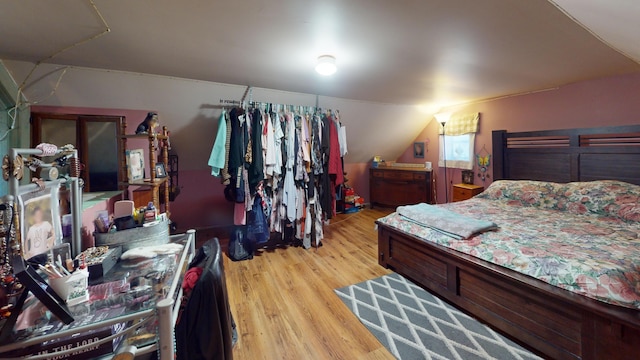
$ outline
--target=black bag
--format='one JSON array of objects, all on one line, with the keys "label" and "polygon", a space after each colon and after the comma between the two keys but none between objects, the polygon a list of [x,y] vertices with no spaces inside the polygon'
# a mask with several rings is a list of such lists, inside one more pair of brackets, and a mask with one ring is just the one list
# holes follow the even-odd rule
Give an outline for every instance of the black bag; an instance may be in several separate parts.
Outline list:
[{"label": "black bag", "polygon": [[228,249],[228,255],[231,260],[236,261],[248,260],[253,258],[253,248],[251,242],[247,239],[246,234],[245,226],[234,226],[233,230],[231,231]]}]

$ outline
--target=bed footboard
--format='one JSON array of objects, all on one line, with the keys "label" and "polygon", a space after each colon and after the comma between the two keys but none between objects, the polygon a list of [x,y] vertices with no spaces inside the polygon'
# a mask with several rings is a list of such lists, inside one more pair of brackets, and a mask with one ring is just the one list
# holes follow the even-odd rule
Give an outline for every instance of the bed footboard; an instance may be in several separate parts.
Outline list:
[{"label": "bed footboard", "polygon": [[558,288],[533,278],[436,244],[426,242],[379,223],[378,228],[379,264],[409,278],[421,286],[543,356],[558,359],[626,359],[637,358],[640,347],[640,312],[598,302]]}]

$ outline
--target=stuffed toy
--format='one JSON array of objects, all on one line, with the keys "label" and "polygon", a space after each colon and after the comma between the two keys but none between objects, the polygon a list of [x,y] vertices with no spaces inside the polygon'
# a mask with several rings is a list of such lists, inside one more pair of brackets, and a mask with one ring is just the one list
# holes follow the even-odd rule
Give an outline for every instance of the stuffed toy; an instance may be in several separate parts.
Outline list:
[{"label": "stuffed toy", "polygon": [[147,115],[147,116],[143,122],[139,124],[136,130],[136,134],[146,134],[153,133],[155,128],[159,125],[158,113],[150,112]]}]

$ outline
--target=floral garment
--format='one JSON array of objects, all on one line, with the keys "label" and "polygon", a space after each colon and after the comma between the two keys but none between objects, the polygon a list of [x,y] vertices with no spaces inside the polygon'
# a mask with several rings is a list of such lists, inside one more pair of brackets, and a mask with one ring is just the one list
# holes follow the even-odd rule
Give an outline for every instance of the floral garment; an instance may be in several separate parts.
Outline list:
[{"label": "floral garment", "polygon": [[530,276],[558,287],[604,302],[630,308],[640,309],[640,186],[614,181],[602,181],[562,184],[527,181],[496,181],[484,193],[467,201],[442,205],[451,211],[481,220],[494,221],[500,229],[477,235],[465,240],[457,240],[405,219],[396,212],[379,221],[402,231]]}]

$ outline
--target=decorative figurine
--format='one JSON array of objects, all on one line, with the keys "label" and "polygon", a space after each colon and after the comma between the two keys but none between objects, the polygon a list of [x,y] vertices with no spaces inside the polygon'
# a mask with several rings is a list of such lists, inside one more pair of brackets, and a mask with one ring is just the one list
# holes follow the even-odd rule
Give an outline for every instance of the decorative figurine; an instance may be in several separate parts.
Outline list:
[{"label": "decorative figurine", "polygon": [[489,167],[490,163],[491,154],[485,154],[484,156],[479,154],[476,154],[477,162],[479,169],[478,178],[479,176],[484,183],[488,177],[489,178],[490,178],[490,174],[488,174]]},{"label": "decorative figurine", "polygon": [[137,128],[135,133],[138,134],[146,134],[153,133],[155,128],[159,125],[159,123],[158,114],[154,112],[148,112],[147,116],[143,122],[139,124]]}]

